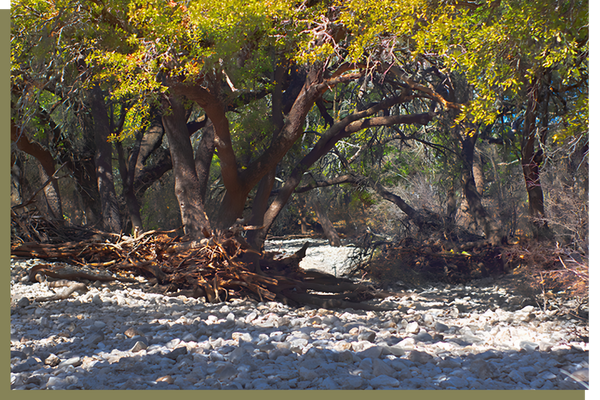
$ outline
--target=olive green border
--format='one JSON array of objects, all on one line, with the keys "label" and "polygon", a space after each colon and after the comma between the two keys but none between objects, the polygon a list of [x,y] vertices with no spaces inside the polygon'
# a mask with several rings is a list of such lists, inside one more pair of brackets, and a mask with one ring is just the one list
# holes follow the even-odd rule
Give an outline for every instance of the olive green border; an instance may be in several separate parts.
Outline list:
[{"label": "olive green border", "polygon": [[[0,201],[1,217],[0,223],[1,231],[1,245],[0,256],[6,260],[3,270],[6,298],[2,312],[2,316],[5,321],[10,320],[9,296],[10,292],[10,270],[8,266],[10,257],[10,141],[9,136],[10,122],[10,10],[0,10],[0,76],[5,77],[1,81],[0,96],[0,120],[2,124],[0,131],[5,144],[0,146],[0,160],[2,164],[0,178],[0,186],[5,188]],[[584,391],[390,391],[373,393],[365,391],[315,391],[310,393],[310,400],[317,398],[331,400],[339,398],[345,400],[361,400],[372,395],[380,399],[398,399],[403,398],[425,400],[431,399],[460,400],[467,399],[506,400],[507,396],[511,400],[525,399],[530,400],[584,400]],[[306,400],[307,393],[302,391],[243,391],[209,392],[187,391],[179,392],[151,391],[147,393],[118,391],[92,391],[84,394],[85,398],[106,400],[106,396],[124,398],[147,397],[151,400],[162,400],[173,395],[184,398],[197,399],[207,396],[227,399],[255,399]],[[10,335],[10,325],[6,324],[2,334],[4,344],[2,352],[4,362],[0,363],[2,374],[2,389],[8,391],[11,398],[30,398],[38,397],[42,393],[30,392],[10,391],[9,341]],[[81,393],[73,392],[47,392],[42,396],[52,399],[80,399]]]}]

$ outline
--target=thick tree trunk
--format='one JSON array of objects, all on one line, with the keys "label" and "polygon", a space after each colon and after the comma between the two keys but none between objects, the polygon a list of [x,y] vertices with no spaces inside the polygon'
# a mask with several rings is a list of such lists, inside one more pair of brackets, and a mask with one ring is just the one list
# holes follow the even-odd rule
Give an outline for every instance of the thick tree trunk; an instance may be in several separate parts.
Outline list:
[{"label": "thick tree trunk", "polygon": [[94,123],[94,134],[96,149],[96,153],[94,158],[96,170],[96,176],[102,211],[102,222],[105,230],[111,232],[121,232],[121,222],[115,189],[112,168],[112,147],[108,140],[110,133],[110,126],[107,112],[102,92],[100,88],[97,86],[89,92],[89,99],[90,107]]},{"label": "thick tree trunk", "polygon": [[172,89],[174,93],[181,94],[198,103],[204,110],[214,125],[216,150],[221,163],[221,171],[223,182],[227,190],[218,212],[217,227],[225,229],[233,225],[242,215],[248,194],[260,181],[267,174],[278,164],[301,134],[305,118],[315,101],[328,87],[327,85],[318,85],[322,80],[322,68],[316,66],[307,76],[305,84],[293,105],[281,130],[277,135],[279,139],[271,144],[267,150],[256,159],[244,170],[240,172],[232,146],[228,120],[225,113],[226,108],[215,94],[217,90],[211,90],[198,86],[173,85]]},{"label": "thick tree trunk", "polygon": [[211,227],[204,209],[204,204],[200,193],[201,185],[197,175],[192,146],[189,137],[185,116],[185,110],[180,100],[173,95],[163,99],[164,114],[162,119],[164,128],[168,138],[175,180],[175,194],[178,200],[185,233],[193,237],[209,236]]},{"label": "thick tree trunk", "polygon": [[256,194],[253,200],[252,207],[252,212],[250,220],[248,221],[249,225],[253,226],[253,229],[249,231],[247,235],[248,243],[256,250],[261,251],[264,241],[260,232],[264,223],[264,219],[265,213],[269,205],[269,198],[275,179],[276,171],[274,169],[266,175],[263,178],[259,183]]}]

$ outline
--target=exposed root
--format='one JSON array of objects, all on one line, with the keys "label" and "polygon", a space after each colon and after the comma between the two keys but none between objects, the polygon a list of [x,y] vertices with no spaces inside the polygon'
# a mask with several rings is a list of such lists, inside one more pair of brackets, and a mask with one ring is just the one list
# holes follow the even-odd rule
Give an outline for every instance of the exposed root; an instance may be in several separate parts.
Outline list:
[{"label": "exposed root", "polygon": [[[359,302],[377,297],[376,292],[370,287],[327,274],[304,270],[298,266],[308,248],[309,242],[289,258],[275,259],[276,253],[255,254],[244,240],[231,231],[199,241],[192,241],[170,236],[168,232],[152,231],[135,238],[97,232],[85,240],[62,243],[45,243],[29,242],[12,244],[12,256],[62,261],[69,265],[43,264],[33,267],[30,273],[30,280],[35,281],[42,275],[56,279],[65,279],[82,281],[103,280],[134,281],[133,275],[142,275],[164,287],[166,292],[179,292],[196,297],[204,297],[210,302],[219,302],[235,297],[251,296],[261,301],[272,301],[277,300],[296,305],[311,304],[326,308],[355,308],[369,310],[382,309]],[[257,257],[261,268],[257,271],[249,260]]]}]

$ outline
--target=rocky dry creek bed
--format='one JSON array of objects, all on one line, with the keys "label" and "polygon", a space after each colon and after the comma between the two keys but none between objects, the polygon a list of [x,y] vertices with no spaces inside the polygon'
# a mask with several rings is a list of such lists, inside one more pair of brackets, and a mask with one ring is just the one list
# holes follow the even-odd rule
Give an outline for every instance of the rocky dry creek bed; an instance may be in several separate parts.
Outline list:
[{"label": "rocky dry creek bed", "polygon": [[[148,292],[148,283],[93,283],[85,293],[76,292],[64,300],[38,302],[31,299],[55,294],[46,283],[29,283],[27,270],[41,260],[20,260],[11,261],[11,389],[544,389],[584,389],[588,379],[589,346],[587,320],[561,312],[561,303],[545,310],[513,290],[515,276],[508,275],[498,279],[484,279],[460,286],[440,285],[405,290],[402,296],[373,301],[394,309],[390,311],[327,310],[310,307],[292,308],[278,303],[239,299],[217,304],[183,296],[175,297]],[[344,262],[353,248],[334,248],[314,239],[301,266],[341,275],[344,271]],[[268,243],[270,248],[294,252],[305,240]]]}]

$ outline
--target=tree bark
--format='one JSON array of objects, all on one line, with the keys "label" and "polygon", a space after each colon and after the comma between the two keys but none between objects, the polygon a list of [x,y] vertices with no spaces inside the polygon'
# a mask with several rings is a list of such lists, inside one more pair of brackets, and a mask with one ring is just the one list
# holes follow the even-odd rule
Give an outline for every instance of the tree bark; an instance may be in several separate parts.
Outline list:
[{"label": "tree bark", "polygon": [[215,149],[215,140],[214,127],[211,121],[208,120],[204,128],[202,137],[197,146],[195,160],[195,168],[200,184],[199,192],[203,203],[205,203],[211,164]]},{"label": "tree bark", "polygon": [[94,122],[94,134],[96,149],[94,160],[96,169],[96,176],[102,211],[102,220],[103,226],[106,231],[116,233],[121,231],[121,222],[115,189],[112,168],[112,147],[108,140],[110,133],[110,125],[102,91],[97,85],[89,93],[88,99],[90,104],[90,108]]},{"label": "tree bark", "polygon": [[461,160],[463,164],[461,175],[461,180],[465,197],[469,206],[469,212],[474,218],[478,225],[483,228],[487,240],[494,245],[499,244],[501,240],[501,231],[499,225],[491,219],[481,201],[481,197],[476,187],[473,170],[473,164],[475,145],[478,135],[473,131],[467,133],[462,141]]},{"label": "tree bark", "polygon": [[[263,228],[260,232],[261,240],[265,239],[268,231],[277,217],[300,182],[304,173],[320,158],[334,147],[336,142],[360,130],[376,126],[387,126],[399,124],[427,124],[434,116],[430,114],[400,115],[377,117],[364,120],[359,120],[372,115],[381,110],[402,102],[408,98],[401,96],[400,97],[387,99],[377,105],[370,108],[353,114],[333,124],[321,137],[310,152],[301,160],[293,170],[283,186],[278,192],[276,199],[272,202],[265,214]],[[418,214],[400,198],[390,193],[390,199],[396,200],[410,215],[417,221]]]},{"label": "tree bark", "polygon": [[311,199],[310,203],[317,216],[319,223],[323,229],[325,235],[328,240],[330,245],[336,247],[341,246],[341,241],[337,232],[335,228],[325,212],[323,210],[318,200],[314,195]]},{"label": "tree bark", "polygon": [[[289,150],[302,133],[302,128],[306,116],[316,100],[330,86],[321,84],[322,80],[322,67],[313,65],[313,70],[308,73],[303,87],[292,106],[286,121],[278,135],[278,139],[243,171],[239,172],[237,162],[232,146],[228,120],[225,114],[226,108],[215,95],[216,90],[211,91],[198,85],[192,86],[186,86],[178,84],[172,86],[173,93],[181,94],[194,101],[202,107],[213,123],[215,130],[215,140],[217,154],[221,162],[221,171],[223,182],[227,190],[220,207],[218,215],[217,227],[224,229],[233,225],[242,215],[248,194],[259,183],[262,178],[274,168]],[[333,85],[342,80],[338,79],[330,83]]]},{"label": "tree bark", "polygon": [[188,235],[195,238],[203,236],[209,236],[211,228],[209,221],[204,209],[204,204],[200,193],[201,185],[197,175],[192,146],[189,137],[185,116],[185,110],[180,99],[172,95],[162,99],[164,111],[162,119],[164,128],[168,139],[175,180],[175,194],[178,200],[184,231]]},{"label": "tree bark", "polygon": [[482,156],[480,151],[475,147],[474,151],[473,166],[473,176],[475,184],[476,189],[479,196],[482,197],[484,193],[485,183],[485,177],[484,173]]},{"label": "tree bark", "polygon": [[[30,142],[24,132],[18,132],[17,126],[11,120],[11,140],[16,143],[17,147],[22,151],[34,157],[39,162],[41,181],[44,182],[55,173],[55,161],[51,153],[37,142]],[[63,221],[63,214],[59,189],[58,182],[55,180],[43,190],[47,201],[48,209],[52,217],[58,221]]]},{"label": "tree bark", "polygon": [[308,232],[308,228],[310,224],[308,220],[308,213],[306,201],[304,197],[305,196],[296,196],[297,202],[298,211],[300,215],[300,219],[301,231],[302,234],[307,234]]},{"label": "tree bark", "polygon": [[[545,219],[544,198],[539,171],[544,159],[544,155],[542,147],[535,149],[536,135],[536,117],[541,111],[542,117],[542,133],[539,140],[542,145],[544,144],[547,131],[547,110],[541,110],[538,109],[540,98],[540,87],[541,83],[539,78],[535,78],[528,91],[528,101],[525,115],[523,131],[523,139],[521,147],[521,158],[522,168],[528,195],[529,210],[534,236],[541,238],[552,237],[552,233]],[[541,100],[547,102],[547,93],[543,95]]]},{"label": "tree bark", "polygon": [[[262,228],[256,229],[263,226],[265,213],[269,205],[269,197],[275,181],[277,164],[275,164],[267,174],[260,180],[252,206],[252,212],[249,223],[255,228],[249,231],[247,235],[248,242],[256,251],[262,251],[264,240],[260,232]],[[272,93],[271,118],[273,129],[271,144],[277,141],[284,124],[282,107],[283,101],[283,89],[284,69],[281,62],[274,69],[273,79],[274,85]]]},{"label": "tree bark", "polygon": [[134,178],[135,168],[139,152],[142,139],[142,135],[138,133],[132,153],[127,158],[124,152],[121,142],[117,142],[115,146],[117,150],[119,165],[119,169],[122,181],[122,196],[124,197],[132,227],[133,233],[136,238],[138,234],[143,232],[143,227],[139,204],[136,197],[133,184]]}]

